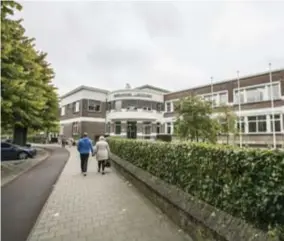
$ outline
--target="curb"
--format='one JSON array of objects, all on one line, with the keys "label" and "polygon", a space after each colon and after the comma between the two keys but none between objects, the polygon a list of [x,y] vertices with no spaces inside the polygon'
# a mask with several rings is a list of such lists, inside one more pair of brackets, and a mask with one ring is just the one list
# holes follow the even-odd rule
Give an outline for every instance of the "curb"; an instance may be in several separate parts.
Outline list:
[{"label": "curb", "polygon": [[5,180],[6,179],[2,180],[1,181],[1,188],[16,180],[17,179],[22,175],[28,171],[34,168],[38,165],[44,161],[49,158],[52,152],[52,150],[47,148],[41,148],[44,149],[46,152],[46,154],[34,164],[27,168],[23,170],[16,174],[12,175]]}]

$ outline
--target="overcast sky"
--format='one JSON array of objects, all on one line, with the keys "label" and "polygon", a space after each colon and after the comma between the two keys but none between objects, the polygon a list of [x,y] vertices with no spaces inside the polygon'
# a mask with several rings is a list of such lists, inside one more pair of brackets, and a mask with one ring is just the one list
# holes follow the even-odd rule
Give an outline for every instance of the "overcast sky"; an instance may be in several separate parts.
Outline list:
[{"label": "overcast sky", "polygon": [[80,85],[85,85],[112,90],[123,88],[127,82],[133,87],[148,84],[171,90],[178,90],[203,84],[210,83],[211,76],[217,81],[235,77],[237,69],[243,75],[266,71],[270,61],[273,68],[284,68],[284,16],[283,12],[284,2],[276,1],[243,2],[183,1],[177,2],[161,1],[153,2],[115,1],[111,2],[77,1],[69,2],[63,1],[33,2],[21,2],[24,8],[19,15],[24,18],[24,25],[27,31],[27,35],[36,38],[37,47],[49,53],[48,59],[52,64],[56,72],[55,84],[59,89],[59,93],[62,94]]}]

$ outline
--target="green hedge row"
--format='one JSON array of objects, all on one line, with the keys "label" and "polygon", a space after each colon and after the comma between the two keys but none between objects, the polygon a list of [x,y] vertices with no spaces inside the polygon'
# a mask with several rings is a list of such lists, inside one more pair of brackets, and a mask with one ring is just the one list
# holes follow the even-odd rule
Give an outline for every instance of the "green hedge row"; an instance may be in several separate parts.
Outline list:
[{"label": "green hedge row", "polygon": [[280,151],[247,149],[238,149],[228,146],[210,145],[201,143],[176,143],[154,142],[146,141],[111,138],[108,140],[112,152],[123,159],[132,163],[169,183],[174,185],[214,206],[231,214],[236,217],[244,219],[258,227],[267,230],[268,226],[273,227],[278,227],[278,231],[284,227],[284,152]]}]

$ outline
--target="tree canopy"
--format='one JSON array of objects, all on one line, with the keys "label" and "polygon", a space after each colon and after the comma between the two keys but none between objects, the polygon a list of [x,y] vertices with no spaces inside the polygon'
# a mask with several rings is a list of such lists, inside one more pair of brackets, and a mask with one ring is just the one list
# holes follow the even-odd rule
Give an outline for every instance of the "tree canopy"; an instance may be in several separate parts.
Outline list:
[{"label": "tree canopy", "polygon": [[175,133],[182,139],[187,140],[198,141],[202,140],[205,141],[216,142],[217,134],[219,130],[219,126],[217,120],[211,118],[212,110],[210,102],[203,101],[200,97],[194,96],[190,96],[183,99],[178,102],[175,107],[175,111],[177,112],[177,120],[175,124],[175,129],[176,127]]},{"label": "tree canopy", "polygon": [[24,144],[25,138],[21,140],[15,136],[15,131],[26,130],[30,128],[37,130],[44,130],[53,127],[58,119],[58,97],[56,92],[56,88],[51,84],[54,77],[54,71],[46,59],[48,54],[36,50],[35,45],[35,40],[26,36],[24,27],[22,25],[22,19],[16,20],[12,18],[15,12],[21,10],[22,6],[18,3],[14,1],[1,1],[1,40],[2,44],[1,49],[1,101],[2,127],[6,129],[14,129],[14,141],[20,144]]}]

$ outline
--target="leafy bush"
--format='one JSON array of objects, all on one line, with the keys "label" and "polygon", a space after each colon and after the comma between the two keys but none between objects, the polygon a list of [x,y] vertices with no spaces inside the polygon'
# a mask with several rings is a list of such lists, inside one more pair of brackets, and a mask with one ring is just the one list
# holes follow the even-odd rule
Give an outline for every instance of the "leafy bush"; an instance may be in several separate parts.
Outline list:
[{"label": "leafy bush", "polygon": [[163,141],[166,142],[171,142],[172,140],[172,135],[159,134],[158,136],[157,134],[157,140]]},{"label": "leafy bush", "polygon": [[174,185],[214,206],[231,214],[236,217],[244,219],[258,227],[268,231],[268,226],[280,230],[284,227],[284,151],[248,149],[237,149],[229,146],[213,145],[201,143],[177,143],[151,142],[138,140],[118,139],[109,138],[111,151],[123,159],[132,163],[169,183]]}]

